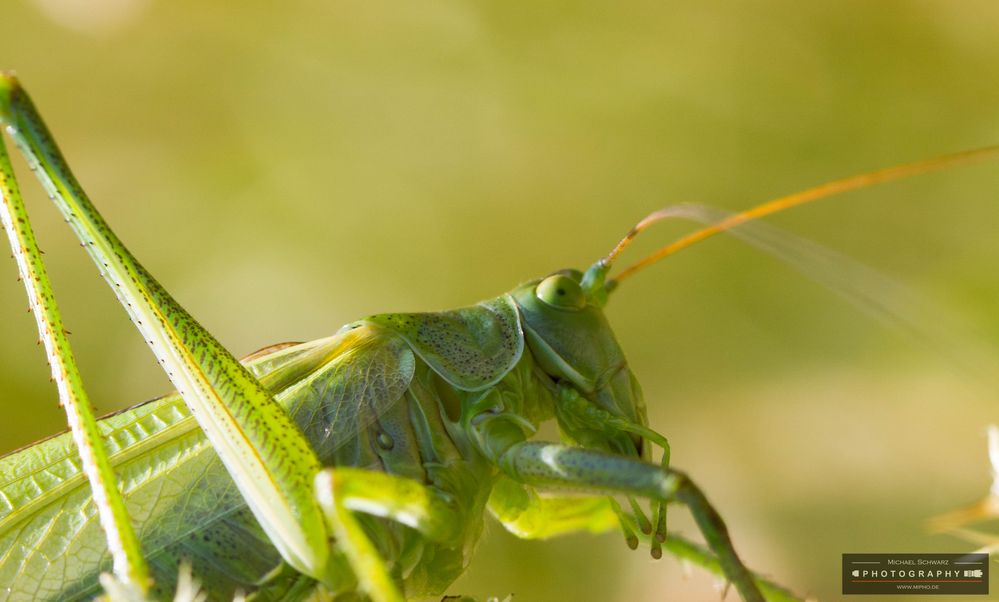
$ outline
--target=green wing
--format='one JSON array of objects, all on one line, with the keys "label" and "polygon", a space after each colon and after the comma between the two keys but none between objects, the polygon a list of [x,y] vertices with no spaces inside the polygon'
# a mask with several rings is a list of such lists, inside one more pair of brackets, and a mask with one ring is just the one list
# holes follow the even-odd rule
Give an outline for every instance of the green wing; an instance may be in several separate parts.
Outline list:
[{"label": "green wing", "polygon": [[[403,338],[381,329],[362,327],[341,332],[334,340],[341,341],[334,350],[335,358],[325,364],[321,373],[314,373],[287,383],[281,383],[283,391],[278,398],[303,400],[322,400],[322,403],[309,403],[310,415],[296,418],[323,464],[330,465],[336,451],[356,439],[359,433],[385,414],[405,393],[414,374],[416,359]],[[266,387],[278,379],[287,379],[279,374],[261,378]],[[307,365],[313,360],[305,358],[296,360]],[[293,365],[286,365],[283,370],[287,372]]]},{"label": "green wing", "polygon": [[456,387],[469,391],[481,390],[492,386],[506,375],[520,359],[524,344],[523,333],[516,304],[507,294],[469,307],[447,311],[430,313],[382,314],[370,317],[365,320],[388,328],[403,336],[416,353],[447,381]]},{"label": "green wing", "polygon": [[[241,499],[237,489],[178,395],[169,395],[101,420],[101,429],[144,550],[151,563],[161,595],[171,592],[181,557],[190,559],[199,580],[219,599],[231,598],[237,588],[248,590],[281,561]],[[98,593],[97,574],[111,565],[103,534],[71,438],[65,433],[0,459],[0,601],[87,599]],[[414,356],[399,338],[369,329],[359,329],[254,358],[247,366],[268,387],[306,433],[326,464],[340,441],[403,396],[413,372]],[[351,404],[364,410],[352,414]]]}]

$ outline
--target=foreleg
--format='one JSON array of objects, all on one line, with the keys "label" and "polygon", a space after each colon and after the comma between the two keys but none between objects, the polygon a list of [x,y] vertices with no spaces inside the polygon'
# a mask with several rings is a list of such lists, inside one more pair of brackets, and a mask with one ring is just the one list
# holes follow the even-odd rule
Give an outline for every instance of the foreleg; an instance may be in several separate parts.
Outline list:
[{"label": "foreleg", "polygon": [[663,502],[681,502],[690,509],[711,550],[717,554],[719,565],[745,601],[760,601],[764,599],[751,573],[741,561],[736,553],[723,520],[701,491],[684,473],[641,461],[592,450],[542,442],[525,442],[512,445],[499,459],[500,466],[513,479],[523,484],[538,487],[570,488],[596,494],[636,496]]}]

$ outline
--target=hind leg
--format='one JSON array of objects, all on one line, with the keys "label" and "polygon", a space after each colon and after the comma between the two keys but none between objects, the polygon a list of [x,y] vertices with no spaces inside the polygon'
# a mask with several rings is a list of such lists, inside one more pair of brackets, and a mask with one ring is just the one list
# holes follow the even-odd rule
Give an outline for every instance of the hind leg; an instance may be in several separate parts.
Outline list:
[{"label": "hind leg", "polygon": [[[102,575],[102,581],[109,596],[116,600],[141,600],[145,598],[150,584],[149,570],[130,520],[109,459],[92,406],[85,391],[82,380],[41,254],[28,217],[4,142],[0,137],[0,216],[29,299],[30,311],[34,313],[39,331],[59,393],[60,405],[65,409],[75,445],[91,488],[93,500],[112,556],[113,575]],[[13,84],[10,76],[0,74],[0,125],[8,122],[10,88]]]}]

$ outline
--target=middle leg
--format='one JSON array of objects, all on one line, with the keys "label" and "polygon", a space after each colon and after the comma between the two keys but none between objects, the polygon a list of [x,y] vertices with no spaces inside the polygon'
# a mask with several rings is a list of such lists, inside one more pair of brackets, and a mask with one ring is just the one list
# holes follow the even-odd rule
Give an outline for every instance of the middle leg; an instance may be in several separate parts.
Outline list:
[{"label": "middle leg", "polygon": [[319,503],[325,514],[327,523],[359,582],[361,589],[376,602],[402,602],[404,599],[386,563],[354,515],[358,512],[390,519],[415,529],[432,542],[446,544],[457,542],[462,527],[457,510],[441,493],[414,480],[375,471],[344,467],[324,469],[316,476],[315,489]]}]

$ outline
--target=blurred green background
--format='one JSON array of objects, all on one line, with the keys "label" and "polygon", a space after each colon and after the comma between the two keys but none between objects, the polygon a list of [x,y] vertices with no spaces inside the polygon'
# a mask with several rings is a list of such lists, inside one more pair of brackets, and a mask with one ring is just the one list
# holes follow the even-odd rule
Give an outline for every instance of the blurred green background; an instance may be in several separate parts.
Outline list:
[{"label": "blurred green background", "polygon": [[[0,67],[17,70],[91,195],[116,230],[157,277],[238,356],[274,342],[318,338],[359,317],[388,310],[430,310],[467,304],[557,268],[589,265],[646,212],[688,200],[734,209],[855,172],[999,141],[999,5],[992,1],[662,2],[348,2],[216,3],[140,0],[38,0],[4,3]],[[990,481],[983,428],[999,418],[996,379],[972,377],[949,357],[985,341],[976,358],[996,366],[990,341],[999,341],[999,202],[995,161],[857,193],[779,216],[771,221],[888,273],[968,327],[941,347],[901,336],[778,262],[730,238],[703,243],[625,283],[607,310],[646,392],[652,424],[672,441],[674,464],[693,474],[728,521],[738,548],[751,565],[802,593],[838,599],[840,553],[871,551],[965,551],[970,545],[926,531],[924,519],[984,495]],[[618,533],[522,543],[492,524],[470,571],[451,590],[476,596],[516,594],[516,600],[718,600],[710,577],[626,548]],[[23,178],[88,386],[102,412],[158,395],[170,387],[142,342],[37,186]],[[13,264],[1,278],[0,453],[65,428]],[[640,240],[632,259],[686,230],[669,224]],[[695,533],[685,512],[672,513],[676,529]],[[936,309],[920,315],[937,324]]]}]

